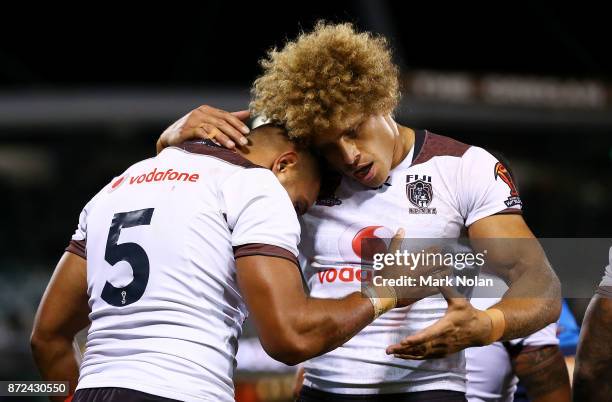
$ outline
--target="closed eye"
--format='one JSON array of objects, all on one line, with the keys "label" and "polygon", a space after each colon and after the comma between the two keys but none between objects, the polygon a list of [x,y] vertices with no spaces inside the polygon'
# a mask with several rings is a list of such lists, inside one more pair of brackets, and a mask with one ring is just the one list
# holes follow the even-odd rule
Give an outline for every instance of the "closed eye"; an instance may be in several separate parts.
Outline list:
[{"label": "closed eye", "polygon": [[358,134],[358,133],[357,129],[350,129],[345,135],[345,137],[352,139],[353,139],[357,138]]}]

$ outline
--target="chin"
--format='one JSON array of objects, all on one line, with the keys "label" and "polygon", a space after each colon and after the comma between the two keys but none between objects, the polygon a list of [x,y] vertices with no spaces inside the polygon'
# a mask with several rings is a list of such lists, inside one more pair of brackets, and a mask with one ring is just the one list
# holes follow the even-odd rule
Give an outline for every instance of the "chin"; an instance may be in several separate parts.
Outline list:
[{"label": "chin", "polygon": [[367,187],[374,189],[379,187],[384,184],[385,180],[384,178],[376,177],[375,177],[368,181],[360,181],[361,184]]}]

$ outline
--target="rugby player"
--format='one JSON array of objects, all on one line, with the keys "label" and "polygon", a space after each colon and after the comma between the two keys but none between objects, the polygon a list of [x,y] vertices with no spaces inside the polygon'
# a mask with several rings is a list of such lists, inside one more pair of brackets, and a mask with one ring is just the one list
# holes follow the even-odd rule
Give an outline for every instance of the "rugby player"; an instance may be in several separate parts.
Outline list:
[{"label": "rugby player", "polygon": [[590,302],[583,320],[576,357],[573,386],[573,395],[574,401],[588,402],[603,401],[609,401],[612,397],[612,344],[611,340],[612,334],[612,247],[609,251],[609,264],[605,269],[605,273],[595,295]]},{"label": "rugby player", "polygon": [[[319,23],[313,32],[303,34],[280,50],[272,50],[262,62],[264,73],[254,82],[252,111],[286,127],[291,137],[310,140],[336,169],[344,174],[334,193],[320,200],[303,218],[303,240],[300,247],[307,263],[303,270],[312,297],[341,297],[359,288],[358,272],[361,261],[353,241],[367,234],[382,237],[404,226],[407,238],[457,238],[466,234],[472,239],[534,237],[521,216],[521,201],[503,165],[485,150],[442,136],[398,124],[392,115],[399,101],[398,68],[391,62],[391,53],[384,38],[356,32],[349,23],[336,25]],[[498,273],[511,284],[503,299],[481,314],[465,300],[444,289],[445,299],[429,298],[416,302],[410,308],[396,309],[384,315],[339,348],[307,362],[300,400],[379,400],[382,393],[390,400],[465,400],[465,365],[462,349],[526,336],[557,320],[560,310],[560,284],[537,241],[497,242],[497,247],[489,248],[487,262],[500,268]],[[163,134],[157,144],[175,144],[199,134],[179,126]],[[216,126],[223,134],[221,143],[241,144],[242,134]],[[198,126],[196,118],[191,121],[187,127]]]},{"label": "rugby player", "polygon": [[[234,401],[233,376],[238,340],[248,307],[264,348],[273,358],[292,365],[328,351],[341,344],[399,301],[394,295],[374,293],[368,298],[357,292],[331,301],[306,297],[297,261],[300,227],[296,213],[304,214],[315,201],[321,184],[316,159],[296,142],[290,141],[283,129],[268,124],[252,132],[249,145],[236,154],[207,140],[187,142],[178,147],[167,148],[156,157],[136,163],[102,189],[83,209],[75,234],[57,266],[38,308],[31,339],[34,358],[44,380],[69,380],[72,392],[79,381],[73,401]],[[72,350],[73,336],[91,322],[80,372]]]},{"label": "rugby player", "polygon": [[[469,402],[512,402],[517,388],[517,384],[520,380],[532,402],[569,402],[571,398],[571,391],[568,372],[556,333],[557,325],[554,323],[526,337],[503,342],[495,342],[490,345],[466,349],[467,388],[466,397]],[[471,298],[471,304],[480,309],[485,309],[496,303],[497,299],[479,298]]]}]

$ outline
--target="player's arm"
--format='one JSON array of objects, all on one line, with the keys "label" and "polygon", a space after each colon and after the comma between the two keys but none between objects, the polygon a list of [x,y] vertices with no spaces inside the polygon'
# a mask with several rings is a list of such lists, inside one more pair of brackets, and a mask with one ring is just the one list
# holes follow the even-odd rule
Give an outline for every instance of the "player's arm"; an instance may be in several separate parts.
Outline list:
[{"label": "player's arm", "polygon": [[447,311],[444,317],[428,328],[404,339],[398,344],[387,347],[387,353],[406,359],[425,359],[446,356],[469,347],[486,345],[499,340],[508,340],[526,336],[557,320],[561,311],[560,290],[560,283],[547,261],[543,251],[527,226],[520,215],[503,214],[490,216],[474,222],[469,228],[469,235],[475,250],[487,249],[487,266],[495,268],[496,273],[503,276],[511,286],[500,302],[483,312],[475,308],[463,297],[452,289],[440,289],[448,303]]},{"label": "player's arm", "polygon": [[549,264],[544,252],[521,216],[516,214],[502,214],[487,217],[473,223],[469,228],[469,236],[476,249],[487,248],[487,267],[506,280],[509,284],[509,288],[500,302],[490,308],[502,311],[505,322],[505,326],[501,340],[509,340],[527,336],[533,333],[558,319],[561,311],[561,289],[559,280]]},{"label": "player's arm", "polygon": [[569,377],[563,355],[558,345],[545,345],[541,346],[525,347],[520,353],[512,357],[512,364],[514,372],[524,386],[531,401],[536,402],[569,402],[571,399],[571,391]]},{"label": "player's arm", "polygon": [[[36,314],[30,341],[34,359],[43,379],[49,381],[70,381],[70,394],[74,393],[77,384],[79,372],[73,346],[73,339],[76,334],[90,323],[88,317],[89,312],[86,273],[86,260],[75,254],[66,251],[58,263],[41,301]],[[65,397],[56,397],[55,400],[62,401]]]},{"label": "player's arm", "polygon": [[583,321],[576,357],[573,386],[574,400],[587,402],[607,400],[612,394],[612,382],[608,380],[612,377],[612,344],[610,340],[612,333],[612,298],[601,295],[595,295],[590,302]]},{"label": "player's arm", "polygon": [[237,258],[236,262],[238,282],[263,346],[267,353],[277,360],[289,365],[293,365],[331,350],[344,343],[372,321],[374,317],[374,309],[372,303],[358,292],[353,293],[341,299],[316,299],[307,296],[304,291],[299,269],[294,263],[282,258],[256,255]]}]

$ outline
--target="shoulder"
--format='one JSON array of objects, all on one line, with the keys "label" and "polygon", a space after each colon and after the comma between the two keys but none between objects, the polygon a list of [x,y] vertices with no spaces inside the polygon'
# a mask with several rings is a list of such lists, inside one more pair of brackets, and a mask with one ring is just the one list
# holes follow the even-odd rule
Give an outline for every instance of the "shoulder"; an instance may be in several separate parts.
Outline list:
[{"label": "shoulder", "polygon": [[472,146],[461,142],[450,137],[436,134],[426,130],[416,130],[415,139],[415,151],[412,166],[427,162],[434,158],[444,156],[458,157],[459,158],[463,157],[469,149],[473,148]]},{"label": "shoulder", "polygon": [[438,157],[454,157],[460,165],[465,167],[483,165],[494,164],[499,161],[492,153],[481,147],[467,144],[450,137],[436,134],[426,130],[417,131],[415,146],[415,154],[413,160],[412,166],[428,162]]}]

